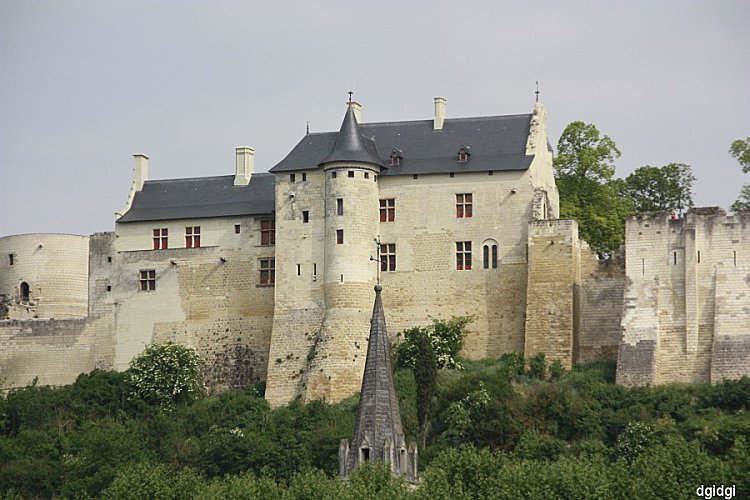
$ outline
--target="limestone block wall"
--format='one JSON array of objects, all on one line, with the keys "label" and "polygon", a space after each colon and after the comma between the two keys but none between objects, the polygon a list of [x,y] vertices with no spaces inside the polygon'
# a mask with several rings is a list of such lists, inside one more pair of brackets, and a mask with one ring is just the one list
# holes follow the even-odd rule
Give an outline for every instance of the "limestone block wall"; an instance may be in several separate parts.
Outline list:
[{"label": "limestone block wall", "polygon": [[[89,238],[85,236],[62,234],[23,234],[0,238],[0,295],[6,296],[10,303],[8,314],[9,319],[55,318],[85,318],[88,312],[88,264]],[[29,301],[23,300],[21,293],[22,282],[28,285]]]},{"label": "limestone block wall", "polygon": [[[265,378],[273,314],[273,287],[260,284],[260,259],[274,259],[274,245],[260,245],[260,221],[269,217],[243,217],[239,218],[220,218],[170,222],[117,224],[116,255],[111,276],[116,339],[113,364],[116,369],[125,369],[132,358],[151,343],[171,341],[194,346],[204,362],[204,378],[210,390],[241,386]],[[201,226],[201,247],[151,250],[152,228],[169,227],[169,235],[177,234],[175,245],[184,246],[184,226]],[[155,272],[154,290],[142,290],[142,270]],[[235,224],[240,224],[240,233],[235,232]]]},{"label": "limestone block wall", "polygon": [[[750,215],[726,216],[723,210],[716,208],[693,209],[684,219],[673,220],[668,214],[645,217],[633,217],[628,220],[626,231],[626,264],[627,282],[622,325],[623,333],[618,355],[618,382],[627,385],[655,384],[673,382],[706,382],[750,373],[745,346],[750,322],[743,282],[750,243]],[[727,333],[719,333],[717,327]]]},{"label": "limestone block wall", "polygon": [[529,224],[529,260],[524,352],[526,357],[543,352],[548,361],[560,361],[565,368],[571,368],[576,356],[575,347],[578,328],[578,305],[580,289],[580,244],[578,238],[578,227],[576,221],[559,219],[547,221],[534,221]]}]

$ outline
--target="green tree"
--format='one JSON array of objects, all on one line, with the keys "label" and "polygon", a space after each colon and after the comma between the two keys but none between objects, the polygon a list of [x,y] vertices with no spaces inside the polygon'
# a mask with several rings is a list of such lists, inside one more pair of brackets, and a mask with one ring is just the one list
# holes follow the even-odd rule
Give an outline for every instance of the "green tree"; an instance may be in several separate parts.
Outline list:
[{"label": "green tree", "polygon": [[620,195],[622,181],[612,179],[615,171],[614,161],[620,156],[620,152],[613,140],[606,135],[602,135],[594,125],[576,121],[567,126],[558,142],[558,154],[554,161],[558,188],[560,195],[560,217],[574,219],[579,223],[581,235],[599,255],[610,254],[621,245],[624,239],[624,220],[632,210],[628,200]]},{"label": "green tree", "polygon": [[154,344],[148,347],[131,361],[127,374],[127,381],[129,388],[129,395],[131,399],[139,399],[151,405],[159,406],[165,409],[172,409],[175,405],[189,403],[193,401],[204,392],[201,376],[199,359],[194,349],[178,344],[168,343],[164,344]]},{"label": "green tree", "polygon": [[681,163],[671,163],[661,167],[644,166],[637,169],[626,178],[624,184],[625,195],[632,201],[633,210],[637,213],[650,213],[680,211],[693,207],[692,190],[695,178],[689,165]]},{"label": "green tree", "polygon": [[467,326],[474,318],[470,316],[453,317],[449,320],[433,320],[433,324],[427,327],[416,327],[403,331],[404,339],[398,348],[398,365],[404,367],[413,367],[420,351],[417,346],[417,339],[424,335],[430,339],[436,359],[438,368],[462,368],[457,358],[462,346],[463,339],[467,334]]},{"label": "green tree", "polygon": [[416,344],[418,351],[413,370],[416,384],[416,406],[420,437],[423,450],[426,445],[426,437],[430,418],[434,408],[437,391],[437,362],[430,338],[424,332],[416,340]]},{"label": "green tree", "polygon": [[[729,152],[740,164],[744,173],[750,173],[750,137],[743,140],[738,139],[733,142],[730,147]],[[745,184],[741,189],[738,199],[732,205],[730,209],[735,212],[746,212],[750,211],[750,184]]]}]

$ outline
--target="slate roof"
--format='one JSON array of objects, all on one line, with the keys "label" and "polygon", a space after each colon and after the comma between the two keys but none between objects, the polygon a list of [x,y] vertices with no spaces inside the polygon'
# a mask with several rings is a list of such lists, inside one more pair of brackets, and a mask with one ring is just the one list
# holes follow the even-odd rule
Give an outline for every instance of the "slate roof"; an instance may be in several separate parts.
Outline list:
[{"label": "slate roof", "polygon": [[248,186],[233,186],[234,175],[208,177],[146,181],[141,191],[136,193],[130,210],[117,220],[118,223],[128,222],[232,216],[273,214],[275,210],[275,175],[268,173],[254,173]]},{"label": "slate roof", "polygon": [[390,438],[393,448],[397,449],[405,444],[398,399],[396,393],[390,358],[389,342],[381,297],[382,285],[378,284],[375,288],[376,294],[372,317],[365,365],[352,447],[355,453],[350,453],[348,470],[352,470],[357,463],[358,450],[364,442],[369,446],[372,458],[382,460],[383,456],[385,439]]},{"label": "slate roof", "polygon": [[331,162],[340,161],[349,161],[373,163],[381,166],[385,166],[379,157],[374,142],[370,139],[362,136],[359,130],[357,121],[351,105],[348,108],[333,147],[329,153],[320,163],[320,165]]},{"label": "slate roof", "polygon": [[[383,164],[389,165],[380,175],[408,175],[426,173],[437,173],[514,170],[526,170],[534,158],[525,154],[532,114],[520,114],[503,116],[445,119],[442,130],[433,131],[433,120],[427,120],[360,124],[359,129],[362,135],[373,140],[378,156]],[[269,171],[274,173],[317,168],[333,149],[339,134],[335,132],[307,134],[285,158]],[[458,150],[463,145],[472,149],[469,161],[458,163]],[[396,147],[403,155],[400,166],[390,166],[390,154]]]}]

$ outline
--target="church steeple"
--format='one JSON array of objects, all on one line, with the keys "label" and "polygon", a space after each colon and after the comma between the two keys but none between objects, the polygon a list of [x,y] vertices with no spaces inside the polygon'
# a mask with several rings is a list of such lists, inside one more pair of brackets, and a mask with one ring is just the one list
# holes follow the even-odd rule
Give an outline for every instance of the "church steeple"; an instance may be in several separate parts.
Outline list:
[{"label": "church steeple", "polygon": [[354,437],[351,448],[347,440],[342,440],[339,451],[340,469],[341,475],[346,478],[353,469],[361,463],[372,460],[379,460],[390,465],[395,476],[405,475],[409,481],[416,482],[417,458],[416,446],[413,442],[407,451],[402,426],[398,399],[396,393],[390,358],[390,350],[381,296],[382,286],[379,282],[375,287],[376,294],[371,323],[367,354],[358,410]]},{"label": "church steeple", "polygon": [[361,135],[353,107],[354,103],[350,101],[342,124],[334,145],[332,149],[319,165],[338,161],[351,162],[363,162],[378,165],[382,167],[385,166],[379,156],[373,140],[366,138]]}]

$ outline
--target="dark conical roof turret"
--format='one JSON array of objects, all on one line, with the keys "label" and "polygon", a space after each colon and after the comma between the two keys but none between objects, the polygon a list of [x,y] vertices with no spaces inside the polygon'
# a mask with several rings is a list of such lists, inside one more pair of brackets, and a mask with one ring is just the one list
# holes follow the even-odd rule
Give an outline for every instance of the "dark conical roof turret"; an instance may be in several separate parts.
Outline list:
[{"label": "dark conical roof turret", "polygon": [[337,161],[349,161],[370,163],[384,167],[385,166],[379,156],[373,140],[366,138],[361,135],[351,102],[346,113],[334,145],[332,149],[319,165]]}]

